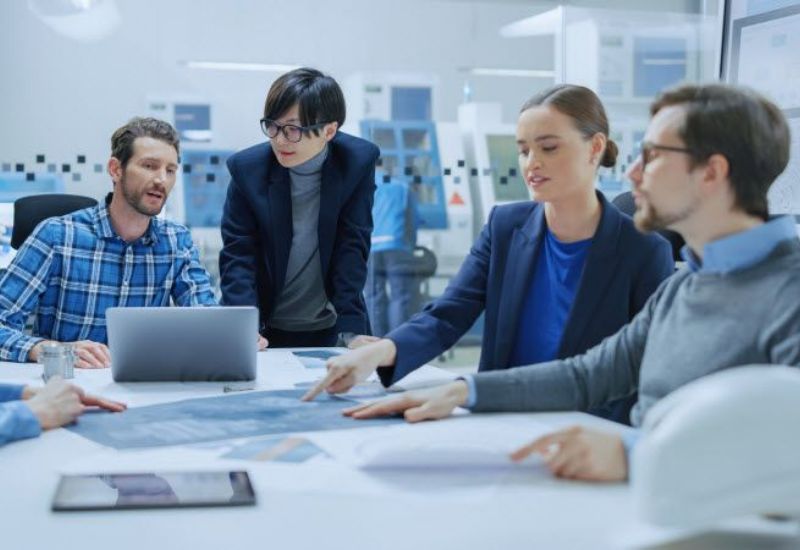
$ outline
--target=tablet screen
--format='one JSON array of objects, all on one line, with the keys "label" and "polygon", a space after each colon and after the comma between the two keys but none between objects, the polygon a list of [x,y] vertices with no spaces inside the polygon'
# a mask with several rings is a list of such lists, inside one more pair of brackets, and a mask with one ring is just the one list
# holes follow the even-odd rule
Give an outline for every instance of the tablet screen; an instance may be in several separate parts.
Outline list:
[{"label": "tablet screen", "polygon": [[56,511],[114,509],[178,507],[255,505],[255,495],[246,471],[217,472],[176,472],[154,473],[62,475],[51,508]]}]

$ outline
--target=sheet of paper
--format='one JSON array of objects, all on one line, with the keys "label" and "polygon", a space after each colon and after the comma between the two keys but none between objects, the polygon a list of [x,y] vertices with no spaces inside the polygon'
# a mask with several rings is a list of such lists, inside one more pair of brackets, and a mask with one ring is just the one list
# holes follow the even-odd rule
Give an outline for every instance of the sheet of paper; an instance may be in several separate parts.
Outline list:
[{"label": "sheet of paper", "polygon": [[523,421],[513,420],[507,415],[493,415],[479,419],[471,415],[464,415],[433,422],[387,426],[348,433],[310,434],[309,438],[334,458],[355,467],[372,469],[391,468],[449,468],[470,467],[478,468],[515,467],[508,457],[512,451],[553,430],[549,425],[530,420]]},{"label": "sheet of paper", "polygon": [[269,461],[291,463],[303,463],[315,457],[325,456],[324,451],[304,437],[279,435],[266,438],[252,439],[236,444],[233,449],[223,454],[221,458],[237,459],[261,462]]},{"label": "sheet of paper", "polygon": [[346,352],[347,348],[311,348],[309,349],[295,350],[291,352],[297,360],[306,368],[313,369],[325,369],[327,360],[331,358]]}]

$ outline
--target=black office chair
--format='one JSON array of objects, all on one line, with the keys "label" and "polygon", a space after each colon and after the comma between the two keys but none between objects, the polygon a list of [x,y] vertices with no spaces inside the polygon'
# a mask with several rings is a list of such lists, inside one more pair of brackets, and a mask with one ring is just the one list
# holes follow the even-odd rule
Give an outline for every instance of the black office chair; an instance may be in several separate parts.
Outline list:
[{"label": "black office chair", "polygon": [[11,241],[11,247],[16,250],[20,247],[40,222],[48,218],[65,215],[81,209],[98,205],[97,200],[86,196],[65,194],[40,194],[23,197],[14,201],[14,217]]},{"label": "black office chair", "polygon": [[[684,246],[685,242],[679,233],[667,229],[663,230],[659,230],[658,233],[668,240],[672,248],[673,258],[675,262],[682,261],[680,250]],[[630,191],[626,191],[616,196],[612,202],[620,211],[632,217],[636,209],[634,200]]]},{"label": "black office chair", "polygon": [[438,266],[438,262],[434,252],[423,246],[417,245],[413,252],[414,262],[413,267],[409,275],[416,278],[418,286],[418,292],[411,310],[415,313],[422,310],[427,303],[431,300],[429,279],[435,275]]}]

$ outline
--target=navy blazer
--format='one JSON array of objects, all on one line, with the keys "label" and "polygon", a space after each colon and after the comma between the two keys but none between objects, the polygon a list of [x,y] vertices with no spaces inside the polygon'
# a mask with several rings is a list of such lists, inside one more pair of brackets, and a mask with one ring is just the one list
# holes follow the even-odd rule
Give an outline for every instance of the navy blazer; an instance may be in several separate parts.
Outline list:
[{"label": "navy blazer", "polygon": [[[509,357],[513,348],[524,297],[527,293],[546,226],[543,204],[530,201],[503,205],[493,209],[486,224],[460,269],[443,294],[410,320],[387,335],[397,346],[396,366],[378,369],[381,380],[388,386],[451,347],[472,325],[481,313],[486,312],[479,371],[509,368]],[[645,235],[636,230],[631,218],[622,213],[598,192],[602,207],[602,215],[588,252],[577,292],[569,314],[558,353],[558,359],[582,353],[616,332],[632,319],[663,280],[675,271],[669,242],[657,234]]]},{"label": "navy blazer", "polygon": [[[222,302],[227,305],[254,305],[260,309],[260,330],[265,329],[284,285],[293,232],[290,177],[289,170],[279,164],[269,144],[265,142],[238,152],[229,158],[227,163],[231,176],[221,224],[223,247],[219,258]],[[380,150],[368,141],[339,132],[328,144],[329,150],[322,168],[321,194],[318,230],[321,269],[327,295],[337,312],[336,331],[369,334],[369,322],[362,293],[366,279],[366,267],[373,224],[371,214],[375,185],[375,163]]]}]

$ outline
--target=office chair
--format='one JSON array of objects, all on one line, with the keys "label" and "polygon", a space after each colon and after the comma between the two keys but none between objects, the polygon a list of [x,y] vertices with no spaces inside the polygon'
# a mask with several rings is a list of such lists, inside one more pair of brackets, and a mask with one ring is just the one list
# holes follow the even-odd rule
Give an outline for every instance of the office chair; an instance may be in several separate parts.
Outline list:
[{"label": "office chair", "polygon": [[[671,230],[666,229],[657,231],[659,234],[668,240],[672,248],[673,257],[674,261],[678,262],[683,260],[680,254],[680,250],[684,246],[685,242],[681,235]],[[633,218],[636,209],[634,200],[631,191],[626,191],[613,198],[612,203],[622,212]]]},{"label": "office chair", "polygon": [[422,310],[432,298],[430,292],[430,280],[435,274],[438,266],[438,262],[436,256],[433,251],[426,247],[417,244],[414,249],[413,253],[414,257],[414,266],[412,275],[418,280],[418,293],[416,297],[416,302],[413,307],[412,311],[417,312]]},{"label": "office chair", "polygon": [[87,196],[64,194],[41,194],[23,197],[14,201],[14,219],[10,246],[16,250],[20,247],[40,222],[48,218],[65,215],[81,209],[98,205],[96,200]]}]

